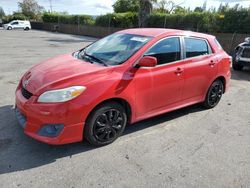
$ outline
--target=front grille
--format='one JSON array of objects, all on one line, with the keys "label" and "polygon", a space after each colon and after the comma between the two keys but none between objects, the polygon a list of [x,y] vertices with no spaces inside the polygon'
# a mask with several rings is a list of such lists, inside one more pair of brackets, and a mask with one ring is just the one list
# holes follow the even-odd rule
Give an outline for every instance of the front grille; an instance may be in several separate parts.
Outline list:
[{"label": "front grille", "polygon": [[245,48],[242,54],[242,57],[246,58],[250,58],[250,48]]},{"label": "front grille", "polygon": [[23,96],[27,99],[28,99],[34,95],[28,91],[22,86],[21,87],[21,91]]}]

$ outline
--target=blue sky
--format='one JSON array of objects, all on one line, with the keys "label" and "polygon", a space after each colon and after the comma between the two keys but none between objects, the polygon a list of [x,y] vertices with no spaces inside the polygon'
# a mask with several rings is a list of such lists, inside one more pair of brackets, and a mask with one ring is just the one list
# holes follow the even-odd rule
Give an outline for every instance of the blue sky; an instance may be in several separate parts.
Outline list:
[{"label": "blue sky", "polygon": [[[83,14],[98,15],[107,13],[113,11],[112,6],[116,0],[51,0],[52,2],[54,12],[55,11],[60,11],[58,12],[66,11],[71,14]],[[250,5],[250,0],[208,0],[207,7],[217,7],[219,6],[221,2],[229,2],[231,6],[233,6],[237,3],[239,3],[243,6],[245,7],[249,7]],[[0,0],[0,5],[4,10],[6,14],[10,14],[14,11],[18,10],[17,2],[21,0]],[[198,6],[202,6],[204,1],[202,0],[173,0],[178,4],[183,2],[182,6],[194,8]],[[43,6],[47,10],[49,10],[50,4],[50,0],[37,0],[38,3]]]}]

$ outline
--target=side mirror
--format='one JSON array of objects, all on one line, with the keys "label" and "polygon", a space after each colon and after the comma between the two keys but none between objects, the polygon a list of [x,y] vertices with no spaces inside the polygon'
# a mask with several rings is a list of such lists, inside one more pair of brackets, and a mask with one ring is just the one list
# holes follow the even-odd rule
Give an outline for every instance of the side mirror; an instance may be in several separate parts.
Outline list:
[{"label": "side mirror", "polygon": [[155,67],[157,64],[157,58],[150,56],[145,56],[143,57],[139,60],[139,61],[136,66],[139,67]]}]

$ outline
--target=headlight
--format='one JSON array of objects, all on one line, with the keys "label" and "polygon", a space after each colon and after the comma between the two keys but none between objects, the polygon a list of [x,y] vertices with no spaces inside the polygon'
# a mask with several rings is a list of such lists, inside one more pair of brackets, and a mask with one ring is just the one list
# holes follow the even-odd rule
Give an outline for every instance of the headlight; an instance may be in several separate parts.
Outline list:
[{"label": "headlight", "polygon": [[81,86],[75,86],[66,88],[63,89],[53,90],[45,92],[39,96],[38,101],[38,102],[45,103],[50,103],[63,102],[71,100],[80,95],[86,88],[87,87]]}]

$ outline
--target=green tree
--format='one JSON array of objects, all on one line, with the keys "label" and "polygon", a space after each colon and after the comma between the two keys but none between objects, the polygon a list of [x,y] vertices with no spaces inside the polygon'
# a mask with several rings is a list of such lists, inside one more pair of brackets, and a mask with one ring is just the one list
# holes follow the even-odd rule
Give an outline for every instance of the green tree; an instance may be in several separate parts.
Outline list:
[{"label": "green tree", "polygon": [[170,14],[175,12],[175,9],[180,7],[181,3],[182,4],[184,3],[182,2],[178,4],[176,4],[176,2],[172,0],[156,0],[154,3],[155,7],[154,5],[155,9],[154,7],[154,12],[163,13],[170,13]]},{"label": "green tree", "polygon": [[223,14],[228,11],[230,10],[229,4],[227,3],[224,5],[221,3],[218,9],[218,12],[222,14]]},{"label": "green tree", "polygon": [[180,6],[177,6],[174,10],[174,14],[184,14],[189,12],[189,10],[184,8]]},{"label": "green tree", "polygon": [[196,7],[194,10],[194,12],[203,12],[204,11],[202,7]]},{"label": "green tree", "polygon": [[164,13],[168,13],[167,7],[168,3],[166,0],[162,0],[155,2],[157,8],[154,9],[154,12]]},{"label": "green tree", "polygon": [[139,10],[139,0],[117,0],[113,5],[114,12],[118,13],[131,12],[138,12]]},{"label": "green tree", "polygon": [[36,0],[23,0],[22,2],[18,2],[18,5],[21,10],[22,14],[23,14],[27,17],[31,19],[33,19],[37,17],[37,15],[41,13],[44,9],[44,7],[40,6],[37,2]]},{"label": "green tree", "polygon": [[0,7],[0,18],[3,18],[5,15],[5,13],[2,7]]}]

